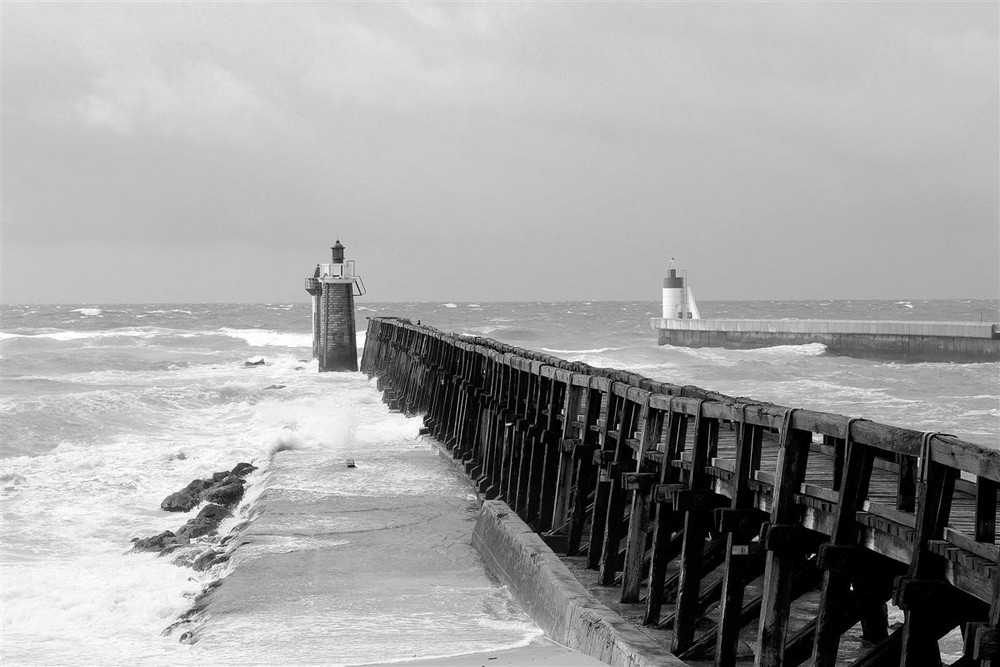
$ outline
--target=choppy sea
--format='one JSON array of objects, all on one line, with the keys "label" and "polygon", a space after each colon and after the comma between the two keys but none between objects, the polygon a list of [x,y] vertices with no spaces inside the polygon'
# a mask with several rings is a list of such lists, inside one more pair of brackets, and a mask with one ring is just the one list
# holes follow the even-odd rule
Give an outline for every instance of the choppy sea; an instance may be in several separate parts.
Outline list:
[{"label": "choppy sea", "polygon": [[[310,305],[306,302],[285,304],[4,305],[0,314],[0,501],[0,661],[4,664],[368,664],[485,651],[526,644],[542,632],[485,573],[469,541],[477,504],[468,484],[418,436],[419,420],[387,412],[373,383],[359,374],[318,373],[310,356]],[[1000,449],[1000,364],[888,363],[827,355],[822,345],[788,346],[749,351],[660,347],[648,322],[660,309],[654,302],[358,303],[359,351],[363,348],[365,316],[390,315],[410,318],[446,331],[485,336],[596,366],[630,369],[653,378],[794,406],[831,411],[922,430],[942,431]],[[222,536],[238,526],[229,560],[200,573],[152,553],[130,553],[131,539],[176,529],[188,518],[159,510],[161,499],[192,481],[243,461],[257,465],[237,514],[222,525]],[[700,304],[703,316],[941,321],[1000,321],[1000,301],[708,302]],[[220,581],[202,614],[176,624],[206,586]]]}]

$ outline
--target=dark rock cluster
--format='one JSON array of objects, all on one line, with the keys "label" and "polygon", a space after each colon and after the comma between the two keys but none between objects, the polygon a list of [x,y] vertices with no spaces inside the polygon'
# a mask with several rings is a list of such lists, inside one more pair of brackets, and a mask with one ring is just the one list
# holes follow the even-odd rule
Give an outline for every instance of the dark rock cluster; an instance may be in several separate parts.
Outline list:
[{"label": "dark rock cluster", "polygon": [[171,494],[161,502],[161,509],[172,512],[189,512],[199,505],[205,503],[201,510],[176,531],[166,531],[154,536],[133,539],[132,551],[141,552],[157,551],[162,556],[178,552],[172,563],[191,567],[197,571],[202,571],[228,558],[223,547],[193,544],[192,540],[216,534],[220,523],[225,519],[233,516],[232,510],[243,499],[246,476],[257,468],[250,463],[240,462],[230,471],[215,472],[210,478],[192,480],[184,489]]},{"label": "dark rock cluster", "polygon": [[[210,478],[192,480],[184,489],[171,494],[161,502],[161,509],[172,512],[188,512],[203,504],[199,512],[175,532],[169,530],[153,536],[133,539],[131,552],[158,552],[159,556],[172,555],[172,564],[202,572],[229,560],[234,548],[247,542],[234,542],[248,526],[248,521],[241,522],[222,538],[218,537],[218,527],[223,520],[233,516],[233,511],[244,496],[245,477],[258,468],[249,463],[240,462],[230,471],[215,472]],[[197,641],[200,623],[208,604],[210,593],[223,582],[220,578],[208,584],[198,595],[192,607],[163,631],[164,637],[179,631],[178,641],[191,645]]]},{"label": "dark rock cluster", "polygon": [[215,472],[211,478],[193,480],[183,489],[167,496],[161,503],[161,509],[172,512],[188,512],[198,505],[203,501],[221,505],[227,508],[235,507],[242,498],[244,489],[245,476],[257,468],[248,463],[239,463],[230,471]]}]

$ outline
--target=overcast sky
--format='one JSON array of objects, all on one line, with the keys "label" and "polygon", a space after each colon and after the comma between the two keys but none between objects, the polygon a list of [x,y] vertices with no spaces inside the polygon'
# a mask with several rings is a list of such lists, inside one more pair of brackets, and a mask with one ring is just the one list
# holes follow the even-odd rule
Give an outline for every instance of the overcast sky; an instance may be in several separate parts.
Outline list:
[{"label": "overcast sky", "polygon": [[998,3],[697,3],[468,2],[460,3],[4,3],[2,14],[2,298],[6,302],[308,301],[302,284],[339,236],[365,279],[371,301],[656,300],[671,256],[686,269],[699,299],[990,298],[1000,297],[1000,224],[998,220]]}]

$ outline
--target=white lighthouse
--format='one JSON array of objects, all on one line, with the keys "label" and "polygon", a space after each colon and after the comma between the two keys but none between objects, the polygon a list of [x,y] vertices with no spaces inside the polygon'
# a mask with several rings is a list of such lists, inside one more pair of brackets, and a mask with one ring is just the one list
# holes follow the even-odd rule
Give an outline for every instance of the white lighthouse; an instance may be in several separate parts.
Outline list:
[{"label": "white lighthouse", "polygon": [[690,288],[686,283],[686,275],[678,275],[678,270],[673,268],[673,259],[668,270],[668,276],[663,279],[662,302],[662,317],[666,319],[700,319],[700,314],[693,294]]}]

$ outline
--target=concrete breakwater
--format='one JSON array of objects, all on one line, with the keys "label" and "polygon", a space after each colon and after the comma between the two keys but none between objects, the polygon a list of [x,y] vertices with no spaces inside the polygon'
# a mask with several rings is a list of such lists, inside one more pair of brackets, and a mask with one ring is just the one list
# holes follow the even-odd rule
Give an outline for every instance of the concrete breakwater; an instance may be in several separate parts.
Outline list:
[{"label": "concrete breakwater", "polygon": [[[760,665],[837,664],[840,645],[854,641],[855,665],[939,665],[939,640],[957,627],[963,632],[962,665],[1000,659],[1000,580],[996,526],[1000,452],[937,433],[923,433],[833,414],[784,407],[656,381],[632,373],[591,367],[480,338],[454,336],[394,318],[370,319],[361,370],[377,378],[390,407],[424,417],[425,425],[465,470],[487,500],[474,538],[488,562],[553,638],[613,664],[697,662],[730,665],[751,660]],[[885,609],[890,600],[903,611],[903,623],[890,623]]]},{"label": "concrete breakwater", "polygon": [[824,344],[831,354],[855,357],[907,361],[1000,362],[1000,326],[993,324],[958,322],[917,322],[895,321],[722,319],[687,319],[653,318],[650,325],[657,333],[659,343],[687,347],[720,347],[734,349],[752,349],[782,345]]}]

